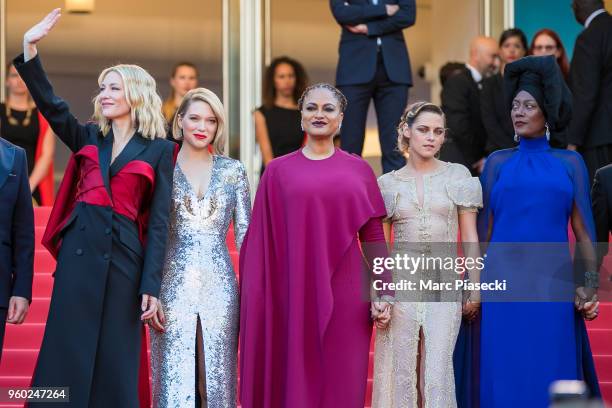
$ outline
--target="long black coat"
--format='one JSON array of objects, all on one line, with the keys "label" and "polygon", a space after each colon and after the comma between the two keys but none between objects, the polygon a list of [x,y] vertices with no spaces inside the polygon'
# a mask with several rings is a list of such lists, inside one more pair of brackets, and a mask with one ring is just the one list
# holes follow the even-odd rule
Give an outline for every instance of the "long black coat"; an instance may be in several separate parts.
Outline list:
[{"label": "long black coat", "polygon": [[[68,105],[55,95],[38,57],[24,63],[23,56],[18,56],[14,63],[38,107],[54,131],[75,154],[77,171],[69,176],[76,176],[76,204],[62,195],[62,185],[56,205],[75,205],[69,217],[63,224],[52,299],[43,342],[33,380],[33,386],[70,386],[70,407],[138,407],[138,370],[140,359],[142,330],[140,300],[142,294],[158,295],[165,251],[172,183],[174,143],[163,139],[149,140],[136,133],[111,166],[110,161],[113,142],[112,131],[104,137],[96,124],[80,125],[69,111]],[[145,246],[140,243],[138,225],[133,217],[126,216],[125,208],[135,208],[138,213],[149,212]],[[64,406],[50,402],[49,407]]]}]

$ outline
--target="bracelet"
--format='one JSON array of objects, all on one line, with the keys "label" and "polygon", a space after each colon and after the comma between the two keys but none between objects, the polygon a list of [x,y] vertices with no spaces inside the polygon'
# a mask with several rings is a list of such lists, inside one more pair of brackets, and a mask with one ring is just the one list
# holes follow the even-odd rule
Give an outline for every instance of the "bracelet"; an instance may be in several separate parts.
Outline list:
[{"label": "bracelet", "polygon": [[595,271],[586,271],[585,274],[585,286],[588,288],[598,288],[599,286],[599,272]]}]

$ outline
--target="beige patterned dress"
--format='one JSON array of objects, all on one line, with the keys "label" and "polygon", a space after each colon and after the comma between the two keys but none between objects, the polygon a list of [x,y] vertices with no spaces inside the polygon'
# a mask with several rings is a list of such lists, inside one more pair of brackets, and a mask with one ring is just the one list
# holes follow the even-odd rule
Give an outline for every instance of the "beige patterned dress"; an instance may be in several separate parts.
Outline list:
[{"label": "beige patterned dress", "polygon": [[[424,294],[415,300],[403,301],[396,291],[397,301],[393,309],[391,323],[387,329],[377,331],[374,373],[373,408],[408,408],[417,407],[417,359],[420,331],[423,331],[424,351],[421,362],[424,408],[451,408],[456,406],[452,356],[461,321],[461,294],[429,298]],[[464,212],[477,212],[482,205],[482,193],[479,180],[471,175],[465,166],[440,161],[437,169],[422,176],[422,202],[417,191],[417,178],[408,175],[406,167],[381,176],[378,181],[384,198],[387,211],[387,221],[393,225],[395,250],[403,243],[418,253],[438,256],[448,246],[448,253],[456,252],[458,236],[458,214]]]}]

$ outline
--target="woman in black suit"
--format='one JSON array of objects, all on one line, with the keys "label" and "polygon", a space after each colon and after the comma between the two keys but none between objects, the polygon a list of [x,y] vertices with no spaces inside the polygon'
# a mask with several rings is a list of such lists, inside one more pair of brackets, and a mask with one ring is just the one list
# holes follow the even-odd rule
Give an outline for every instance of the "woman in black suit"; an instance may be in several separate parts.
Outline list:
[{"label": "woman in black suit", "polygon": [[485,128],[487,137],[485,147],[486,154],[488,155],[497,150],[508,148],[515,146],[514,135],[514,129],[511,120],[508,109],[505,105],[505,100],[503,90],[503,74],[505,65],[521,58],[525,56],[527,51],[527,40],[525,34],[519,29],[514,28],[506,30],[501,34],[499,42],[499,51],[501,62],[500,72],[490,77],[483,80],[481,94],[481,109],[482,121]]},{"label": "woman in black suit", "polygon": [[[138,370],[141,354],[143,323],[155,315],[165,249],[171,193],[175,144],[165,139],[165,122],[161,112],[161,100],[157,94],[155,81],[144,69],[133,65],[120,65],[104,69],[99,78],[100,92],[94,101],[94,123],[79,124],[64,101],[55,95],[37,55],[36,43],[46,36],[60,18],[60,9],[56,9],[24,34],[24,54],[15,58],[14,63],[38,107],[58,136],[73,152],[42,242],[57,258],[54,289],[44,337],[33,380],[33,387],[70,387],[70,407],[138,407]],[[69,406],[50,402],[49,407]]]}]

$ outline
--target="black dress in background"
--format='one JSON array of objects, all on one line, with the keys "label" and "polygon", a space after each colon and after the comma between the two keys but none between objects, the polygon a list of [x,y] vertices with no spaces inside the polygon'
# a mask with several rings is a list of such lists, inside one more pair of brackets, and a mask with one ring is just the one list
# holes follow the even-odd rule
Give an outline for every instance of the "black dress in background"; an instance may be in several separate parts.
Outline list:
[{"label": "black dress in background", "polygon": [[[298,109],[289,109],[276,106],[269,108],[262,106],[257,109],[262,113],[265,119],[274,158],[293,152],[301,148],[304,138],[304,133],[301,129],[301,115]],[[265,166],[262,165],[262,174]]]},{"label": "black dress in background", "polygon": [[[39,130],[38,110],[35,108],[31,110],[30,123],[26,126],[22,125],[25,118],[28,112],[11,109],[11,116],[18,121],[17,125],[10,124],[6,113],[6,105],[0,102],[0,135],[8,141],[24,149],[26,153],[28,172],[28,176],[31,176],[35,163],[35,155],[38,144]],[[39,204],[41,202],[38,188],[31,194]]]}]

